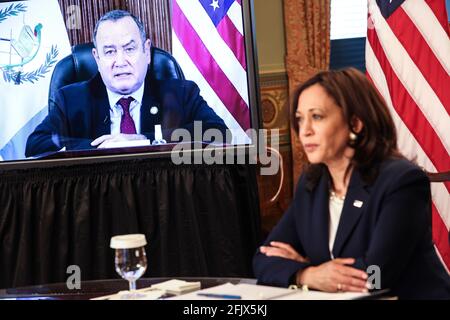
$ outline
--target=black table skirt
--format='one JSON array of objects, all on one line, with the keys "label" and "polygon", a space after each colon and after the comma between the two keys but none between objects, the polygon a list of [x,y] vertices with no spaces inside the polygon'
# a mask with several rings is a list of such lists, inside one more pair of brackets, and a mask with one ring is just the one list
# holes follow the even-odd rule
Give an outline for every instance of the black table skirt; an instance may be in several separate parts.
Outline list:
[{"label": "black table skirt", "polygon": [[52,168],[32,169],[0,172],[0,288],[59,282],[65,282],[70,275],[66,272],[69,265],[80,266],[82,280],[104,279],[117,277],[114,268],[114,252],[109,246],[111,236],[130,233],[145,233],[148,244],[146,248],[148,263],[146,277],[200,276],[205,277],[252,277],[251,258],[260,240],[260,223],[255,168],[247,165],[173,165],[168,158],[136,160]]}]

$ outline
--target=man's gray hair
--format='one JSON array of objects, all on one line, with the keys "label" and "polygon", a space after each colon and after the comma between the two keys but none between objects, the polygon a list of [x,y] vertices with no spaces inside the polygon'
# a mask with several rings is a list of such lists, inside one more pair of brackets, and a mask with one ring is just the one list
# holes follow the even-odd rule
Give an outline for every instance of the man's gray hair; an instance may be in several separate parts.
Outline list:
[{"label": "man's gray hair", "polygon": [[97,47],[96,40],[97,32],[100,24],[105,21],[116,21],[126,17],[131,17],[135,22],[139,29],[140,34],[142,41],[143,46],[147,38],[143,23],[135,16],[129,12],[124,10],[114,10],[109,12],[108,12],[101,17],[97,22],[94,30],[93,37],[93,42],[95,47]]}]

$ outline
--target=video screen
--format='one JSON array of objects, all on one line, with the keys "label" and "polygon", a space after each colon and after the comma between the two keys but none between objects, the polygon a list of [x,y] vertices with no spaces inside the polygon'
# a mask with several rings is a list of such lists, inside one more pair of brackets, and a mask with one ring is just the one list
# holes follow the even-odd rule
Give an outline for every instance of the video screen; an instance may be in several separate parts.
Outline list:
[{"label": "video screen", "polygon": [[18,1],[0,2],[0,152],[0,164],[26,163],[30,160],[71,159],[127,155],[141,153],[155,153],[162,155],[182,143],[200,149],[206,146],[252,146],[257,142],[253,133],[258,127],[258,106],[257,71],[251,1],[247,0],[171,0],[171,23],[172,53],[154,47],[139,22],[125,12],[114,12],[104,16],[95,31],[95,42],[71,47],[67,31],[74,20],[63,16],[57,0],[52,0],[43,5],[41,1]]}]

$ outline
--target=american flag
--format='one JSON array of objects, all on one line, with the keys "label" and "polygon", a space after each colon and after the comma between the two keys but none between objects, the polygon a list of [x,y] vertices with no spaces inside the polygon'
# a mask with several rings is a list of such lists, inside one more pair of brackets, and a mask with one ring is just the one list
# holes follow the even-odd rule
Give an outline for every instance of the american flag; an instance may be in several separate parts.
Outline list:
[{"label": "american flag", "polygon": [[249,138],[245,132],[251,126],[250,117],[245,46],[242,7],[242,0],[172,0],[172,39],[173,55],[180,65],[187,79],[192,80],[199,85],[202,96],[215,111],[225,122],[227,126],[233,133],[233,143],[249,143]]},{"label": "american flag", "polygon": [[[368,0],[369,14],[366,50],[366,66],[368,75],[387,102],[396,123],[400,150],[410,159],[416,159],[417,163],[429,172],[445,172],[450,170],[450,75],[450,44],[448,20],[444,0]],[[432,197],[432,223],[433,239],[438,253],[444,264],[450,269],[450,247],[449,243],[450,215],[450,182],[444,183],[431,183]]]}]

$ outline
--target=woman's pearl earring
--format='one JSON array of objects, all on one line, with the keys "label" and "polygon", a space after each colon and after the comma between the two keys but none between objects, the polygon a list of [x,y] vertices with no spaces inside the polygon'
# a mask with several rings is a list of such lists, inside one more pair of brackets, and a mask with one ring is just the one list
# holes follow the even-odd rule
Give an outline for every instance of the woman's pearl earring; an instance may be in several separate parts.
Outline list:
[{"label": "woman's pearl earring", "polygon": [[356,141],[357,137],[357,135],[355,133],[351,132],[350,131],[349,137],[352,142]]}]

